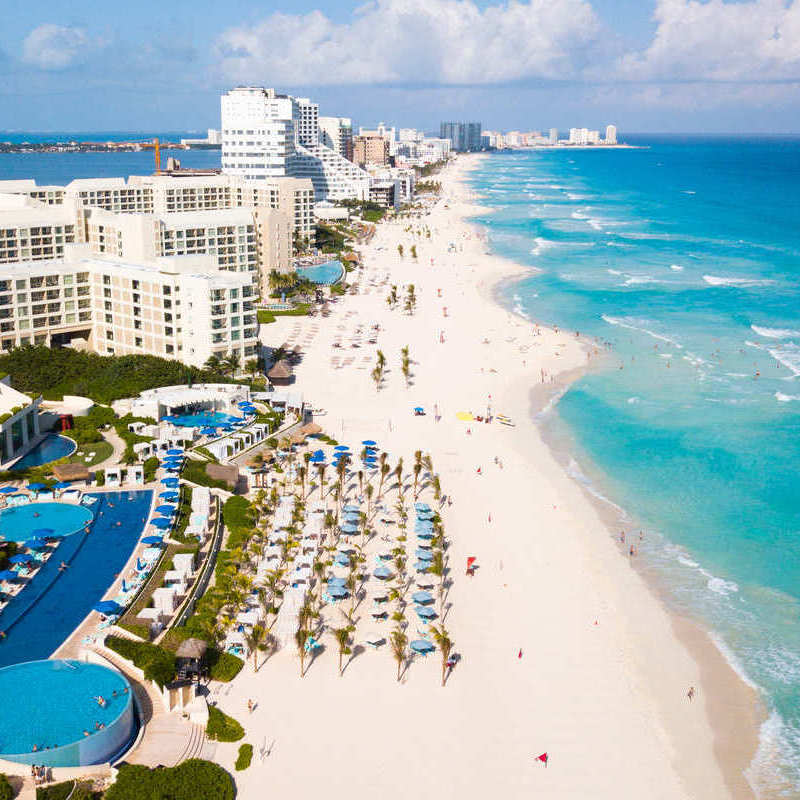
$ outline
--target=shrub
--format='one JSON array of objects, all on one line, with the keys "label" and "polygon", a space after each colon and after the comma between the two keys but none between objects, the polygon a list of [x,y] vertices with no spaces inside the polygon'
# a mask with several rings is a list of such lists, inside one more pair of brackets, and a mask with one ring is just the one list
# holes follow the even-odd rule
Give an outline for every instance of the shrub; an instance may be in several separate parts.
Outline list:
[{"label": "shrub", "polygon": [[99,469],[94,472],[95,482],[98,487],[101,487],[105,485],[105,470]]},{"label": "shrub", "polygon": [[209,477],[206,472],[206,466],[207,462],[188,459],[184,465],[182,473],[183,478],[195,484],[230,491],[230,488],[227,482]]},{"label": "shrub", "polygon": [[44,787],[37,787],[36,792],[36,800],[77,800],[94,800],[95,797],[99,798],[102,796],[93,792],[91,782],[78,782],[69,780]]},{"label": "shrub", "polygon": [[211,740],[226,742],[234,742],[240,740],[244,737],[244,730],[240,724],[234,719],[223,712],[214,705],[209,708],[209,718],[206,730],[207,737]]},{"label": "shrub", "polygon": [[235,678],[244,666],[244,662],[239,658],[229,653],[223,652],[213,648],[209,648],[206,655],[211,679],[222,682],[229,682]]},{"label": "shrub", "polygon": [[174,654],[156,645],[146,642],[137,642],[113,635],[107,637],[105,641],[106,646],[132,662],[143,671],[146,679],[155,681],[161,688],[173,680],[175,673],[175,658]]},{"label": "shrub", "polygon": [[146,459],[143,464],[144,482],[149,483],[153,481],[160,463],[158,457],[153,456]]},{"label": "shrub", "polygon": [[240,746],[235,764],[235,769],[238,771],[242,771],[248,768],[251,764],[253,753],[253,746],[250,744],[244,744]]},{"label": "shrub", "polygon": [[14,792],[7,778],[4,774],[0,773],[0,800],[13,800]]},{"label": "shrub", "polygon": [[194,759],[190,759],[172,768],[159,767],[153,770],[141,765],[123,765],[119,770],[116,782],[106,791],[105,800],[193,800],[234,800],[235,793],[232,778],[222,767],[209,761]]}]

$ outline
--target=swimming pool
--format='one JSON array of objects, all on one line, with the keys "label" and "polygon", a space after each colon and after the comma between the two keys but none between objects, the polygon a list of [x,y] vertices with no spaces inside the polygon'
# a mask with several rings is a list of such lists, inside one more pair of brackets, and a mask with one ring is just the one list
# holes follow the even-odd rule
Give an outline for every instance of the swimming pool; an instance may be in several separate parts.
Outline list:
[{"label": "swimming pool", "polygon": [[[0,639],[0,667],[49,657],[75,629],[104,595],[131,555],[142,533],[152,500],[152,490],[97,493],[89,496],[97,501],[91,506],[94,516],[88,535],[82,530],[61,540],[55,552],[36,574],[22,592],[16,595],[0,613],[0,627],[7,635]],[[70,566],[65,570],[58,570],[62,561]]]},{"label": "swimming pool", "polygon": [[7,540],[21,542],[35,537],[33,532],[47,530],[52,532],[35,534],[40,537],[65,537],[84,529],[93,519],[93,513],[85,506],[56,502],[44,502],[40,503],[29,503],[0,510],[0,535]]},{"label": "swimming pool", "polygon": [[76,450],[77,444],[69,438],[56,434],[49,434],[13,465],[10,471],[18,471],[31,467],[40,466],[70,455]]},{"label": "swimming pool", "polygon": [[[53,766],[81,766],[106,762],[118,755],[132,739],[136,728],[132,690],[122,673],[104,666],[76,661],[48,660],[28,662],[0,669],[0,697],[4,697],[3,712],[0,716],[0,758],[20,763]],[[103,697],[104,705],[98,704],[97,697]]]},{"label": "swimming pool", "polygon": [[201,412],[193,414],[171,415],[164,418],[168,422],[181,427],[218,427],[231,424],[234,422],[241,422],[242,418],[237,417],[220,412]]},{"label": "swimming pool", "polygon": [[332,260],[318,265],[298,268],[297,273],[301,276],[306,278],[316,284],[323,285],[330,285],[339,281],[344,274],[344,268],[340,261],[336,260]]}]

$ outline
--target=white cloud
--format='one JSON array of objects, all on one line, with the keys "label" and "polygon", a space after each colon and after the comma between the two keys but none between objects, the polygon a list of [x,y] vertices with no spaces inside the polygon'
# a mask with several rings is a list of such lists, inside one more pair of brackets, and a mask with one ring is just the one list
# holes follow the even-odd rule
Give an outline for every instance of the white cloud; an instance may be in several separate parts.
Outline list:
[{"label": "white cloud", "polygon": [[392,83],[409,84],[487,84],[520,80],[574,78],[607,42],[600,23],[588,0],[512,0],[506,5],[480,8],[471,0],[377,0],[359,8],[347,24],[337,24],[318,10],[302,16],[274,13],[255,26],[230,28],[218,38],[215,49],[225,79],[281,85],[319,85]]},{"label": "white cloud", "polygon": [[619,76],[634,80],[770,81],[800,79],[800,0],[750,0],[746,2],[723,2],[719,0],[658,0],[654,16],[658,28],[651,43],[643,52],[627,54],[619,63]]},{"label": "white cloud", "polygon": [[82,61],[93,44],[83,29],[77,27],[65,26],[48,23],[37,27],[23,40],[23,62],[45,70],[60,70]]}]

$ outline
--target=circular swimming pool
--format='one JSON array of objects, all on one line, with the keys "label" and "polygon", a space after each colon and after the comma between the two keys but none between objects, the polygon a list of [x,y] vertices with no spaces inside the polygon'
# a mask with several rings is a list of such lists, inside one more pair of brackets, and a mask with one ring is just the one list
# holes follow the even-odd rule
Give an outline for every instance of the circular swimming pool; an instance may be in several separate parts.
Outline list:
[{"label": "circular swimming pool", "polygon": [[85,528],[93,519],[93,513],[84,506],[57,502],[43,502],[39,503],[28,503],[18,506],[13,506],[0,511],[0,536],[9,541],[24,541],[37,537],[64,537],[75,533]]},{"label": "circular swimming pool", "polygon": [[11,471],[19,471],[31,467],[40,466],[70,455],[77,449],[77,444],[69,438],[56,434],[50,434],[43,439],[12,466]]},{"label": "circular swimming pool", "polygon": [[82,766],[107,762],[119,755],[133,739],[136,727],[132,690],[126,678],[120,673],[104,666],[76,661],[44,660],[23,663],[0,669],[0,695],[3,699],[3,712],[0,716],[0,758],[18,763],[57,766]]}]

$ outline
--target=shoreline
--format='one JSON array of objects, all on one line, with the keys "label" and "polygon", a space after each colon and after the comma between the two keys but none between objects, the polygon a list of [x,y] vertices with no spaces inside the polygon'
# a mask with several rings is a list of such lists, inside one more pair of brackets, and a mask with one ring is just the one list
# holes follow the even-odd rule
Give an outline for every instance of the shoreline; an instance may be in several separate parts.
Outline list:
[{"label": "shoreline", "polygon": [[[759,796],[747,777],[758,751],[761,727],[769,715],[757,689],[740,674],[714,640],[714,632],[702,621],[679,612],[671,606],[669,590],[653,569],[630,562],[646,588],[665,609],[670,618],[676,636],[696,661],[700,671],[709,716],[714,735],[714,752],[732,796],[738,800],[754,800]],[[543,440],[564,471],[569,475],[569,460],[575,457],[566,441],[557,442],[553,431],[549,434],[538,425],[543,416],[551,412],[573,383],[589,372],[600,372],[603,368],[603,350],[598,359],[580,367],[558,373],[552,390],[547,384],[534,386],[530,391],[530,418],[540,429]],[[627,527],[638,527],[627,511],[605,496],[594,493],[591,488],[570,475],[579,486],[606,526],[609,541],[615,541],[614,530],[618,529],[623,518]],[[512,285],[539,271],[534,267],[528,268],[510,261],[515,267],[514,271],[498,279],[491,288],[488,297],[505,310],[533,325],[542,325],[508,308],[508,292]],[[587,348],[597,347],[589,339],[581,338]]]}]

